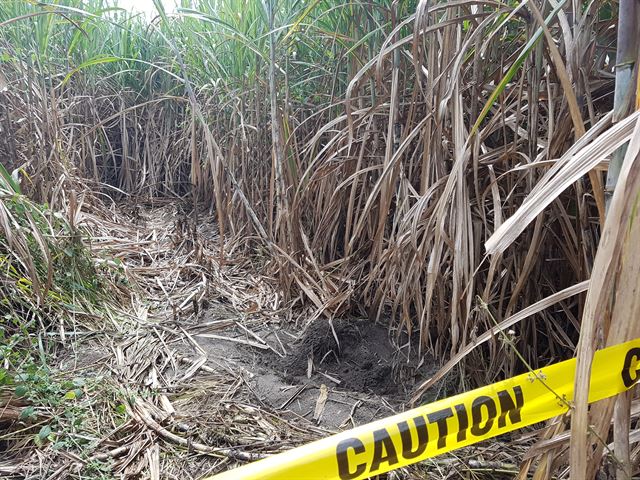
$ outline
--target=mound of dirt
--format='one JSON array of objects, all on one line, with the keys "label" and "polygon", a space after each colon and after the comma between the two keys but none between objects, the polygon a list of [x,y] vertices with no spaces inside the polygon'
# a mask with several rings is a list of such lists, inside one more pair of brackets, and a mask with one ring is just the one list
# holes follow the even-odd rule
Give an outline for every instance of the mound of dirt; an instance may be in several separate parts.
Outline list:
[{"label": "mound of dirt", "polygon": [[393,361],[395,351],[387,336],[387,330],[383,327],[364,320],[338,319],[331,322],[324,320],[317,320],[309,326],[300,339],[294,344],[292,353],[280,361],[286,377],[301,377],[314,372],[320,372],[340,380],[340,388],[366,393],[389,394],[396,393],[398,388],[393,378]]},{"label": "mound of dirt", "polygon": [[[196,333],[195,338],[208,359],[208,365],[221,372],[240,371],[253,401],[295,422],[302,417],[313,422],[320,427],[335,430],[362,424],[391,415],[402,409],[415,383],[432,374],[435,362],[427,360],[420,365],[416,360],[417,347],[406,344],[401,351],[391,343],[387,327],[364,319],[336,319],[331,323],[324,319],[317,319],[303,331],[290,331],[281,325],[247,324],[243,329],[232,321],[229,325],[216,329],[213,335]],[[233,318],[232,313],[211,309],[204,314],[203,323],[216,326],[223,319]],[[321,391],[328,392],[323,403]]]}]

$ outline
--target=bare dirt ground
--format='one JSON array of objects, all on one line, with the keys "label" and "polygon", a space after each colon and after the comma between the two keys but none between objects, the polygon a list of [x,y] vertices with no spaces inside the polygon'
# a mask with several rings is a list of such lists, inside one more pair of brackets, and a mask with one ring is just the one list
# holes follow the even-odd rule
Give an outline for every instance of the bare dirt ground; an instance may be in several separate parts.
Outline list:
[{"label": "bare dirt ground", "polygon": [[[130,302],[123,302],[123,311],[100,329],[80,328],[67,333],[66,347],[59,351],[54,377],[82,379],[83,396],[59,408],[42,408],[40,414],[53,425],[55,440],[34,449],[20,449],[14,438],[5,446],[6,456],[0,459],[0,478],[71,478],[86,479],[139,478],[196,479],[401,411],[415,383],[429,376],[439,365],[433,360],[419,365],[409,343],[400,348],[389,340],[387,329],[368,320],[314,318],[309,312],[286,310],[278,293],[244,261],[234,260],[231,251],[224,265],[217,263],[218,242],[212,220],[200,214],[198,222],[180,215],[173,205],[149,210],[134,209],[134,218],[115,214],[111,223],[99,219],[107,234],[94,238],[92,246],[121,261],[132,286]],[[380,477],[410,480],[428,478],[511,478],[516,472],[511,453],[485,446],[465,450],[473,453],[471,457],[445,457]],[[443,385],[430,391],[426,401],[450,394]],[[97,220],[88,215],[84,220],[88,225]],[[469,459],[482,466],[470,466]]]},{"label": "bare dirt ground", "polygon": [[[294,420],[303,418],[325,429],[332,430],[360,425],[392,414],[401,409],[406,397],[408,383],[398,382],[399,371],[412,368],[404,364],[388,338],[386,329],[380,325],[371,325],[369,321],[340,319],[331,322],[320,318],[303,330],[297,332],[282,326],[264,326],[252,331],[240,322],[215,334],[205,333],[207,326],[194,339],[210,361],[213,368],[218,371],[230,370],[243,372],[247,388],[261,406],[281,413],[285,419]],[[326,391],[326,400],[322,401],[321,391]],[[217,315],[206,313],[205,318]]]}]

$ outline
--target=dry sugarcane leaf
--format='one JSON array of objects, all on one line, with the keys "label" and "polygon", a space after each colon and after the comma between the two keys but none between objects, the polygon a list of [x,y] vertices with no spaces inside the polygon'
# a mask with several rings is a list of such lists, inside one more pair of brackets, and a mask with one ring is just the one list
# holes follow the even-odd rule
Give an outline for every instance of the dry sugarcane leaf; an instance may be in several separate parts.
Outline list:
[{"label": "dry sugarcane leaf", "polygon": [[640,116],[639,111],[615,125],[605,132],[602,131],[610,122],[612,115],[608,115],[576,142],[574,146],[558,160],[552,168],[548,171],[527,196],[521,207],[494,232],[484,245],[488,254],[504,251],[537,216],[569,186],[593,168],[605,157],[611,154],[630,139],[634,128]]},{"label": "dry sugarcane leaf", "polygon": [[[622,297],[619,304],[617,298],[613,311],[629,314],[637,308],[637,302],[627,297],[637,286],[637,278],[633,280],[626,279],[629,286],[617,283],[623,279],[618,277],[622,253],[626,237],[625,233],[633,221],[632,214],[637,215],[637,193],[640,188],[640,162],[638,158],[640,151],[640,123],[636,122],[620,176],[621,180],[616,187],[605,224],[595,261],[585,307],[577,352],[574,406],[571,425],[571,474],[573,479],[586,480],[593,477],[601,458],[602,447],[598,445],[592,453],[591,440],[588,435],[589,427],[588,393],[592,359],[597,345],[602,345],[609,332],[610,340],[618,342],[625,340],[638,329],[637,322],[630,322],[628,315],[623,318],[618,314],[610,331],[604,321],[609,318],[614,321],[609,312],[612,293],[616,291],[616,285],[624,292],[628,292],[627,287],[633,289]],[[613,401],[609,399],[594,406],[595,435],[600,438],[604,429],[608,427],[613,409]],[[629,264],[628,260],[639,255],[630,250],[626,265],[633,267],[633,263]],[[629,118],[638,118],[637,114]],[[634,245],[638,244],[637,238]]]},{"label": "dry sugarcane leaf", "polygon": [[145,455],[147,462],[149,470],[149,474],[150,480],[160,480],[160,451],[157,443],[150,447],[145,451]]},{"label": "dry sugarcane leaf", "polygon": [[319,423],[325,408],[328,397],[328,387],[324,384],[320,384],[320,392],[316,402],[313,418],[317,423]]},{"label": "dry sugarcane leaf", "polygon": [[504,320],[489,330],[485,332],[476,339],[465,346],[454,356],[434,375],[416,388],[410,401],[413,405],[418,401],[424,392],[444,377],[457,364],[472,351],[477,347],[519,322],[561,301],[588,290],[589,285],[589,281],[585,281],[570,287],[541,300]]}]

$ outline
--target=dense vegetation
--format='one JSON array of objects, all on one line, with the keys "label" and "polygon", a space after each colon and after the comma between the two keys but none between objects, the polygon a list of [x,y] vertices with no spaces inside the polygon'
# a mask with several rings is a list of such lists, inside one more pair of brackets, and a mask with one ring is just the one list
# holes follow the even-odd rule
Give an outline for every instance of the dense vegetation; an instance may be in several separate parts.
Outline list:
[{"label": "dense vegetation", "polygon": [[[420,349],[447,360],[463,358],[470,383],[482,383],[522,370],[512,350],[492,336],[479,349],[468,348],[479,336],[539,301],[535,320],[513,325],[510,340],[533,366],[574,354],[585,308],[586,281],[590,278],[605,216],[605,194],[601,158],[591,159],[590,168],[570,172],[574,143],[583,148],[610,126],[615,84],[617,4],[613,2],[417,1],[184,0],[177,14],[167,15],[157,1],[158,15],[150,21],[100,0],[59,0],[49,4],[12,0],[0,3],[0,157],[4,166],[0,208],[4,299],[10,319],[27,319],[18,328],[53,329],[82,298],[92,305],[103,292],[103,276],[117,283],[117,265],[98,273],[78,242],[73,217],[80,193],[91,188],[95,195],[137,202],[153,197],[171,197],[215,212],[220,236],[218,259],[224,263],[229,245],[243,248],[283,294],[283,305],[308,309],[319,318],[357,314],[388,321],[395,339],[418,336]],[[570,181],[539,201],[547,207],[533,212],[487,255],[484,244],[548,178],[552,164]],[[607,155],[631,136],[632,123],[603,147]],[[60,274],[59,261],[74,265]],[[64,219],[51,212],[66,210]]]},{"label": "dense vegetation", "polygon": [[[599,229],[594,197],[589,182],[580,181],[500,257],[485,258],[483,242],[518,205],[544,171],[534,164],[559,157],[574,140],[572,106],[581,103],[579,118],[588,127],[612,107],[615,22],[608,3],[593,3],[572,15],[572,26],[562,8],[541,12],[557,32],[571,32],[572,43],[564,46],[567,64],[555,65],[532,13],[518,4],[476,4],[464,2],[417,6],[414,2],[390,2],[334,4],[325,1],[268,3],[203,1],[170,18],[157,18],[148,26],[144,18],[108,8],[106,3],[61,2],[56,6],[35,8],[27,2],[7,2],[2,7],[5,76],[10,85],[2,102],[11,111],[10,138],[2,155],[12,160],[7,169],[26,168],[34,180],[29,189],[36,198],[49,201],[55,192],[47,182],[69,181],[75,174],[106,186],[104,192],[113,195],[192,195],[193,201],[216,209],[221,233],[267,249],[270,266],[289,299],[314,304],[319,314],[334,315],[361,310],[375,318],[392,316],[398,331],[419,332],[423,345],[446,355],[457,352],[477,332],[493,326],[485,311],[476,309],[476,295],[489,305],[498,321],[548,295],[588,278]],[[552,313],[518,333],[519,345],[529,359],[554,357],[575,344],[579,306],[566,306],[570,321],[559,322]],[[500,352],[493,352],[493,370],[503,369]],[[573,88],[564,94],[561,79],[568,76]]]}]

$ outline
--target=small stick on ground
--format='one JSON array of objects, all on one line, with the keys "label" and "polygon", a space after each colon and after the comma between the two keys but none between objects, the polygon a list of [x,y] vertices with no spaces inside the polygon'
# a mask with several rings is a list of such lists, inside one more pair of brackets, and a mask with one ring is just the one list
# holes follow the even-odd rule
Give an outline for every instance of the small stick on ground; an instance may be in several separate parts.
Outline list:
[{"label": "small stick on ground", "polygon": [[157,423],[148,412],[142,400],[137,397],[130,406],[130,413],[135,419],[144,424],[165,439],[173,443],[183,446],[190,450],[207,455],[222,455],[232,459],[251,462],[257,460],[268,457],[268,455],[257,453],[252,453],[234,449],[222,448],[216,448],[186,439],[170,432]]}]

